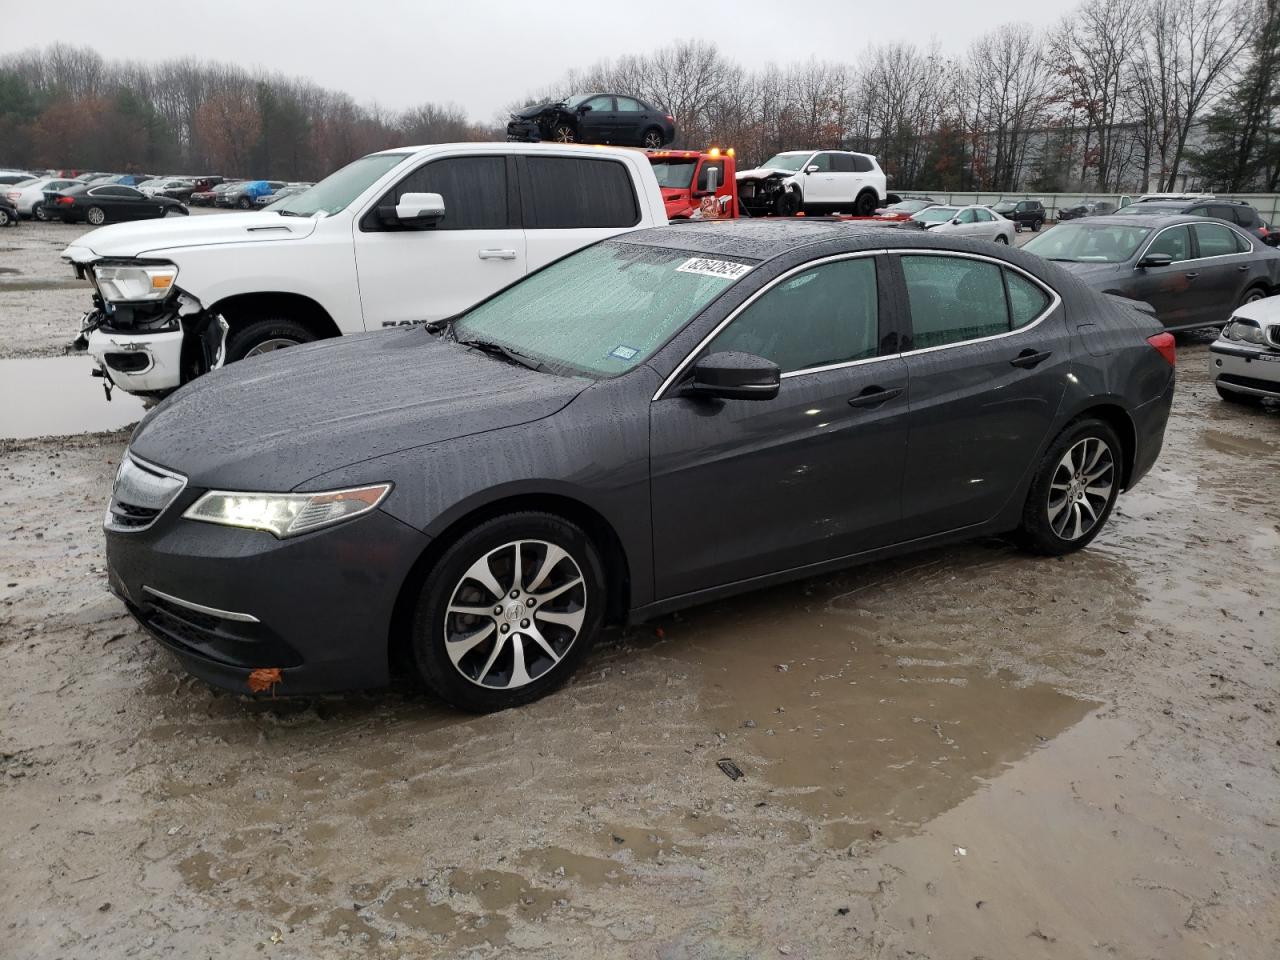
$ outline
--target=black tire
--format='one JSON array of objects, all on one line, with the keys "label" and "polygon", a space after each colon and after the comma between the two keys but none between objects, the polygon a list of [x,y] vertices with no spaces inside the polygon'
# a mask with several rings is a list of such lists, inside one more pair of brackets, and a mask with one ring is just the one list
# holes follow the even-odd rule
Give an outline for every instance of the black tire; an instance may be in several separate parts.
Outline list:
[{"label": "black tire", "polygon": [[1267,290],[1259,286],[1254,286],[1245,291],[1240,301],[1239,306],[1257,302],[1268,297]]},{"label": "black tire", "polygon": [[[296,345],[317,340],[316,335],[301,322],[282,317],[273,317],[252,322],[229,332],[226,345],[226,363],[236,362],[260,350],[264,346],[279,341],[281,346]],[[269,349],[280,349],[277,345]]]},{"label": "black tire", "polygon": [[647,149],[660,149],[664,144],[664,139],[661,130],[656,127],[651,127],[643,132],[641,139],[641,146]]},{"label": "black tire", "polygon": [[238,200],[237,205],[239,209],[246,210],[252,209],[253,205],[253,200],[246,196],[247,197],[242,197]]},{"label": "black tire", "polygon": [[42,222],[47,222],[50,218],[46,210],[43,202],[36,202],[32,208],[32,219]]},{"label": "black tire", "polygon": [[[596,546],[580,527],[554,514],[528,511],[503,515],[476,525],[445,550],[423,582],[414,612],[410,648],[416,669],[430,692],[457,708],[480,714],[510,708],[541,698],[565,683],[586,655],[601,629],[607,597],[603,564]],[[486,563],[495,585],[510,590],[514,585],[511,567],[500,566],[507,545],[523,543],[526,550],[521,587],[539,587],[538,543],[554,545],[567,553],[572,565],[561,560],[557,567],[570,581],[580,571],[581,587],[569,587],[569,592],[581,590],[571,602],[581,604],[581,625],[554,661],[531,640],[529,658],[519,658],[530,679],[517,687],[502,687],[515,676],[514,641],[518,638],[523,652],[525,636],[515,625],[525,628],[534,620],[519,620],[521,601],[528,603],[528,592],[498,596],[465,574],[493,551],[498,554],[498,569]],[[460,622],[448,611],[457,593],[462,604],[509,606],[510,614],[473,616]],[[464,639],[485,630],[484,637],[458,656],[457,666],[451,657],[445,631],[456,628]],[[553,650],[566,639],[563,633],[557,639],[548,635]],[[498,634],[499,621],[508,629]],[[492,677],[492,684],[479,682]]]},{"label": "black tire", "polygon": [[[1019,546],[1028,551],[1043,555],[1060,556],[1086,547],[1105,526],[1119,494],[1124,461],[1123,448],[1114,430],[1101,419],[1086,418],[1070,423],[1049,447],[1036,471],[1025,502],[1021,524],[1015,536]],[[1090,486],[1109,480],[1110,485],[1105,506],[1093,499],[1088,509],[1094,511],[1095,519],[1080,535],[1074,535],[1072,516],[1084,516],[1084,511],[1076,507],[1069,494],[1075,490],[1059,490],[1055,485],[1055,477],[1068,453],[1090,439],[1099,441],[1105,446],[1110,459],[1109,475],[1098,477]],[[1062,523],[1062,511],[1066,512],[1066,537],[1055,529],[1055,522]],[[1051,493],[1065,505],[1055,515],[1051,503]],[[1099,461],[1094,470],[1103,466]]]},{"label": "black tire", "polygon": [[858,195],[854,203],[854,216],[870,216],[874,213],[877,206],[878,200],[877,196],[871,192],[867,191]]},{"label": "black tire", "polygon": [[0,228],[10,226],[13,219],[8,212],[7,208],[0,208]]},{"label": "black tire", "polygon": [[1032,232],[1039,232],[1042,222],[1039,218],[1032,221],[1031,228]]},{"label": "black tire", "polygon": [[777,216],[793,216],[800,212],[803,206],[799,193],[795,191],[784,191],[775,199],[774,210]]},{"label": "black tire", "polygon": [[1215,389],[1222,400],[1232,404],[1256,408],[1262,405],[1263,398],[1255,395],[1242,393],[1225,388],[1221,385],[1215,382]]},{"label": "black tire", "polygon": [[553,126],[550,139],[554,142],[567,143],[573,143],[577,142],[577,136],[575,128],[570,124],[566,122],[559,122]]},{"label": "black tire", "polygon": [[1003,234],[998,234],[995,238],[995,242],[998,243],[1008,245],[1009,241]]},{"label": "black tire", "polygon": [[107,218],[105,210],[97,206],[90,206],[85,213],[85,221],[93,226],[99,226],[105,223]]}]

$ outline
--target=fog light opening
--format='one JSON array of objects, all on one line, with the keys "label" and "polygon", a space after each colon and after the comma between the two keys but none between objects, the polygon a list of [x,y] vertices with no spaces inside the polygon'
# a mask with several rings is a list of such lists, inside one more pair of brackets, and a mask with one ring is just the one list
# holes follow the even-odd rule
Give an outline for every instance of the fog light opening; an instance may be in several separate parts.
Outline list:
[{"label": "fog light opening", "polygon": [[253,670],[249,675],[247,683],[249,690],[253,693],[269,692],[274,696],[276,686],[282,682],[282,668],[276,667],[265,667]]}]

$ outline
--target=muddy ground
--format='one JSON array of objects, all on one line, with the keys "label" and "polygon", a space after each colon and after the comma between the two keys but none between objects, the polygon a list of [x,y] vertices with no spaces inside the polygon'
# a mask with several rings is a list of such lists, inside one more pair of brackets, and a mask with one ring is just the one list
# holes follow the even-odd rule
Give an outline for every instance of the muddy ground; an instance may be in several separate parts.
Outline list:
[{"label": "muddy ground", "polygon": [[[157,957],[496,957],[712,960],[779,956],[837,958],[1275,958],[1280,952],[1280,615],[1273,600],[1280,577],[1280,410],[1245,411],[1220,403],[1207,378],[1204,345],[1180,350],[1180,386],[1163,456],[1090,549],[1060,561],[1029,558],[994,540],[920,554],[711,605],[606,638],[565,691],[530,707],[480,719],[448,711],[404,683],[389,692],[297,702],[248,702],[186,677],[105,592],[100,519],[126,433],[0,444],[0,955],[6,958]],[[716,764],[730,757],[746,775],[731,781]]]}]

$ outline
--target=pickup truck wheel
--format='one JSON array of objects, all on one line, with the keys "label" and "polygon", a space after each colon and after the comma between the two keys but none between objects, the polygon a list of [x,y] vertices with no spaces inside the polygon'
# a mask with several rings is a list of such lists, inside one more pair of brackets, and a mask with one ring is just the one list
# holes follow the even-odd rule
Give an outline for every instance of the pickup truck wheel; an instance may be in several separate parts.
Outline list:
[{"label": "pickup truck wheel", "polygon": [[1039,232],[1042,222],[1039,218],[1032,221],[1031,228],[1032,232]]},{"label": "pickup truck wheel", "polygon": [[94,226],[99,226],[105,223],[106,219],[105,211],[101,207],[95,206],[90,206],[86,212],[85,217],[86,221]]},{"label": "pickup truck wheel", "polygon": [[226,348],[226,363],[232,362],[315,340],[316,336],[306,327],[299,322],[283,318],[272,318],[254,322],[232,331],[228,337]]}]

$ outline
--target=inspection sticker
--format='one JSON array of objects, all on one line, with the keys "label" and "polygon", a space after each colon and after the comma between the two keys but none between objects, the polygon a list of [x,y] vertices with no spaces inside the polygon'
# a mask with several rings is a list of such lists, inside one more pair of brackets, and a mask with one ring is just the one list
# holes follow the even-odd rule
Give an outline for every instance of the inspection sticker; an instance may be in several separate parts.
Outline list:
[{"label": "inspection sticker", "polygon": [[717,277],[730,280],[736,280],[752,269],[749,265],[728,261],[697,257],[688,259],[676,268],[677,272],[682,272]]},{"label": "inspection sticker", "polygon": [[623,345],[619,345],[610,352],[609,356],[623,360],[630,360],[638,354],[640,350]]}]

